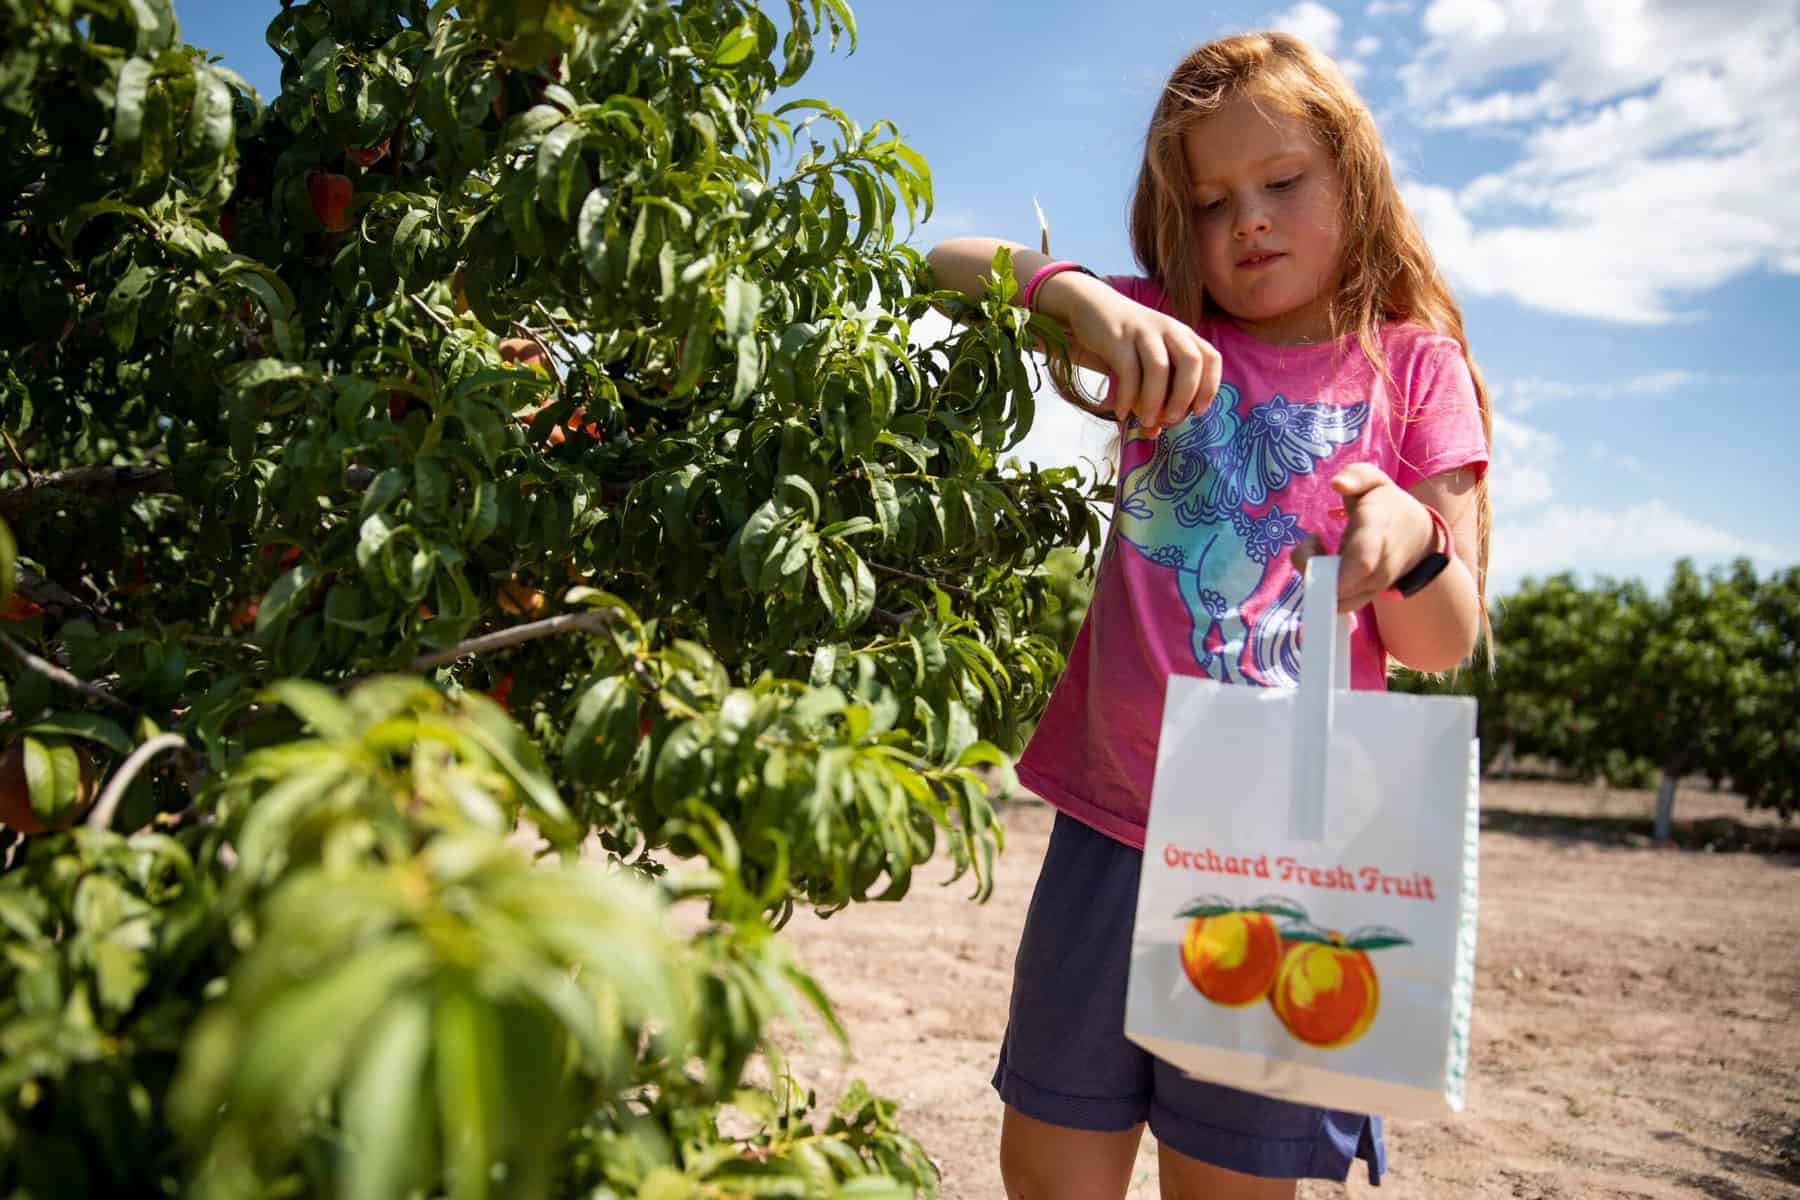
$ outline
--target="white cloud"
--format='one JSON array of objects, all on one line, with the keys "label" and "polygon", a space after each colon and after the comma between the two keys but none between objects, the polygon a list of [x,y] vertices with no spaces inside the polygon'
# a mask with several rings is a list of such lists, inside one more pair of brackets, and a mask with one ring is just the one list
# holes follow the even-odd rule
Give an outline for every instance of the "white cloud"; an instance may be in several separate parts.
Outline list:
[{"label": "white cloud", "polygon": [[1337,42],[1342,26],[1342,17],[1314,0],[1302,0],[1292,8],[1272,18],[1269,27],[1297,35],[1323,54],[1334,57],[1337,53]]},{"label": "white cloud", "polygon": [[[1705,566],[1747,556],[1766,569],[1793,562],[1800,548],[1779,546],[1707,523],[1660,499],[1617,508],[1570,501],[1563,484],[1578,472],[1591,475],[1597,463],[1602,470],[1654,480],[1650,466],[1637,457],[1604,443],[1588,442],[1586,460],[1567,463],[1562,438],[1503,410],[1493,413],[1492,461],[1489,474],[1495,519],[1490,546],[1489,595],[1503,595],[1515,589],[1524,578],[1570,571],[1582,575],[1605,574],[1620,578],[1637,577],[1654,586],[1660,585],[1672,560],[1689,556]],[[1626,395],[1634,388],[1657,387],[1660,376],[1647,376],[1584,392]],[[1534,382],[1546,392],[1569,385]]]},{"label": "white cloud", "polygon": [[1370,35],[1366,35],[1357,39],[1351,52],[1359,58],[1365,58],[1374,54],[1381,48],[1382,43],[1380,38]]},{"label": "white cloud", "polygon": [[1492,417],[1492,447],[1489,474],[1492,483],[1490,498],[1496,512],[1504,514],[1538,507],[1550,501],[1555,493],[1552,473],[1561,450],[1560,442],[1554,435],[1495,411]]},{"label": "white cloud", "polygon": [[1512,162],[1454,190],[1425,180],[1410,183],[1406,193],[1446,269],[1459,286],[1477,294],[1503,296],[1548,311],[1628,322],[1664,322],[1681,318],[1695,295],[1759,268],[1800,273],[1800,153],[1800,12],[1793,3],[1729,0],[1703,5],[1677,0],[1434,0],[1421,19],[1428,41],[1401,73],[1416,120],[1425,125],[1504,135],[1518,147]]},{"label": "white cloud", "polygon": [[1576,382],[1529,377],[1506,380],[1495,384],[1493,390],[1496,403],[1515,414],[1524,414],[1541,403],[1594,402],[1652,398],[1669,395],[1691,388],[1718,381],[1720,377],[1683,370],[1666,370],[1646,373],[1620,380],[1585,382]]},{"label": "white cloud", "polygon": [[1582,506],[1551,505],[1514,519],[1497,519],[1490,550],[1490,593],[1506,594],[1526,575],[1542,576],[1566,571],[1640,577],[1653,586],[1659,586],[1671,560],[1687,556],[1708,564],[1745,556],[1765,567],[1792,561],[1796,550],[1772,545],[1703,522],[1657,499],[1614,511]]},{"label": "white cloud", "polygon": [[1365,15],[1367,19],[1373,20],[1410,11],[1412,6],[1408,0],[1372,0],[1365,9]]}]

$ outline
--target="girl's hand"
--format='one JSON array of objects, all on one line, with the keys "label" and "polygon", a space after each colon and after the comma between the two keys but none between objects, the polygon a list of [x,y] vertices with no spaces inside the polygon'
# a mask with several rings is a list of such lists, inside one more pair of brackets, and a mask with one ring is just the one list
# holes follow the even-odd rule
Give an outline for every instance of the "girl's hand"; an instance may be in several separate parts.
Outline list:
[{"label": "girl's hand", "polygon": [[1108,372],[1113,378],[1112,408],[1117,419],[1135,416],[1141,429],[1152,436],[1192,415],[1204,414],[1220,387],[1222,362],[1218,351],[1183,322],[1128,299],[1103,281],[1069,272],[1046,281],[1035,308],[1063,317],[1075,344],[1077,363]]},{"label": "girl's hand", "polygon": [[[1338,612],[1353,612],[1372,602],[1436,546],[1437,532],[1424,504],[1391,480],[1380,468],[1368,463],[1353,463],[1331,480],[1331,487],[1344,497],[1347,523],[1339,540]],[[1291,557],[1297,569],[1302,570],[1311,554],[1329,552],[1315,535],[1293,549]]]}]

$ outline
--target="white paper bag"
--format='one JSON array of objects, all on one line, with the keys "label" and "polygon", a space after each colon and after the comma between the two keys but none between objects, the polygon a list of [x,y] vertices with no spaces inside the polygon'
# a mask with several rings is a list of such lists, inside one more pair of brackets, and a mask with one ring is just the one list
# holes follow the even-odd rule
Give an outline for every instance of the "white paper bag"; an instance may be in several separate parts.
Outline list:
[{"label": "white paper bag", "polygon": [[[1184,676],[1169,679],[1141,876],[1127,1002],[1126,1033],[1131,1040],[1194,1076],[1260,1094],[1337,1109],[1402,1117],[1429,1117],[1463,1109],[1474,969],[1479,768],[1473,699],[1348,691],[1347,621],[1334,615],[1338,560],[1320,556],[1307,563],[1299,689],[1235,686]],[[1308,630],[1336,629],[1336,636],[1308,637]]]}]

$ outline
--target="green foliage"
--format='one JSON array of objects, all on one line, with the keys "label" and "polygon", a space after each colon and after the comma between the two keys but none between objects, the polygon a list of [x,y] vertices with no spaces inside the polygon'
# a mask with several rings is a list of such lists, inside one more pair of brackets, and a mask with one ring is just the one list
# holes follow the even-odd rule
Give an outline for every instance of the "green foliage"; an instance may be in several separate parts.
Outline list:
[{"label": "green foliage", "polygon": [[1475,667],[1436,681],[1403,674],[1396,686],[1407,690],[1448,691],[1478,696],[1484,757],[1491,759],[1509,746],[1515,754],[1549,758],[1586,777],[1603,776],[1613,786],[1638,787],[1696,772],[1731,781],[1752,806],[1771,806],[1786,815],[1796,810],[1795,778],[1800,775],[1800,568],[1759,579],[1747,562],[1703,577],[1683,560],[1662,595],[1652,595],[1640,585],[1602,581],[1584,589],[1567,575],[1527,583],[1497,606],[1494,671]]},{"label": "green foliage", "polygon": [[[0,1190],[10,1194],[868,1196],[934,1191],[933,1171],[888,1104],[855,1090],[829,1113],[781,1070],[770,1022],[806,1015],[841,1035],[828,1001],[774,933],[793,908],[901,898],[919,866],[941,850],[985,897],[1000,837],[986,781],[1042,707],[1073,629],[1073,547],[1100,533],[1077,474],[1001,466],[1033,419],[1025,312],[921,290],[919,260],[895,230],[930,213],[930,171],[886,121],[864,128],[821,99],[785,99],[821,44],[856,39],[844,0],[577,0],[432,8],[415,0],[285,4],[268,27],[283,86],[268,102],[188,45],[163,0],[0,0],[0,605],[7,617],[0,744],[21,746],[73,820],[92,798],[57,755],[79,743],[110,784],[85,824],[12,842],[0,874]],[[911,327],[935,301],[969,322],[950,344],[915,348]]]}]

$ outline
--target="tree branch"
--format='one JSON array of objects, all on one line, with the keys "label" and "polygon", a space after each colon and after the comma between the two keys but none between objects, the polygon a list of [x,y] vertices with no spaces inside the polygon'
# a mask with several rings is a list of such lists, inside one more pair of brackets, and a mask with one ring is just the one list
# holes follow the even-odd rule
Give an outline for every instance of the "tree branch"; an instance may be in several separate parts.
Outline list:
[{"label": "tree branch", "polygon": [[871,567],[874,571],[894,577],[906,579],[915,582],[934,585],[947,593],[969,600],[974,599],[973,593],[964,588],[897,568],[877,563],[870,563]]},{"label": "tree branch", "polygon": [[109,779],[86,823],[87,829],[96,831],[109,829],[115,812],[136,775],[152,758],[166,750],[187,748],[187,741],[176,733],[163,733],[151,738],[140,745],[124,760]]},{"label": "tree branch", "polygon": [[0,516],[13,518],[35,509],[78,497],[89,503],[96,496],[109,498],[145,494],[167,494],[174,491],[173,473],[166,467],[138,464],[126,466],[82,466],[38,477],[32,482],[0,493]]},{"label": "tree branch", "polygon": [[466,640],[446,649],[421,656],[412,662],[409,669],[422,672],[447,664],[463,657],[483,654],[536,640],[569,632],[603,632],[621,615],[615,608],[587,612],[566,614],[507,628]]},{"label": "tree branch", "polygon": [[0,644],[15,656],[23,665],[50,680],[121,712],[130,713],[134,711],[130,706],[110,693],[82,679],[27,650],[9,635],[0,633]]},{"label": "tree branch", "polygon": [[557,358],[540,336],[537,331],[523,322],[515,321],[513,325],[514,330],[524,334],[544,356],[554,375],[557,362]]},{"label": "tree branch", "polygon": [[408,293],[407,297],[420,311],[437,325],[448,336],[454,336],[455,330],[419,296],[415,294]]}]

